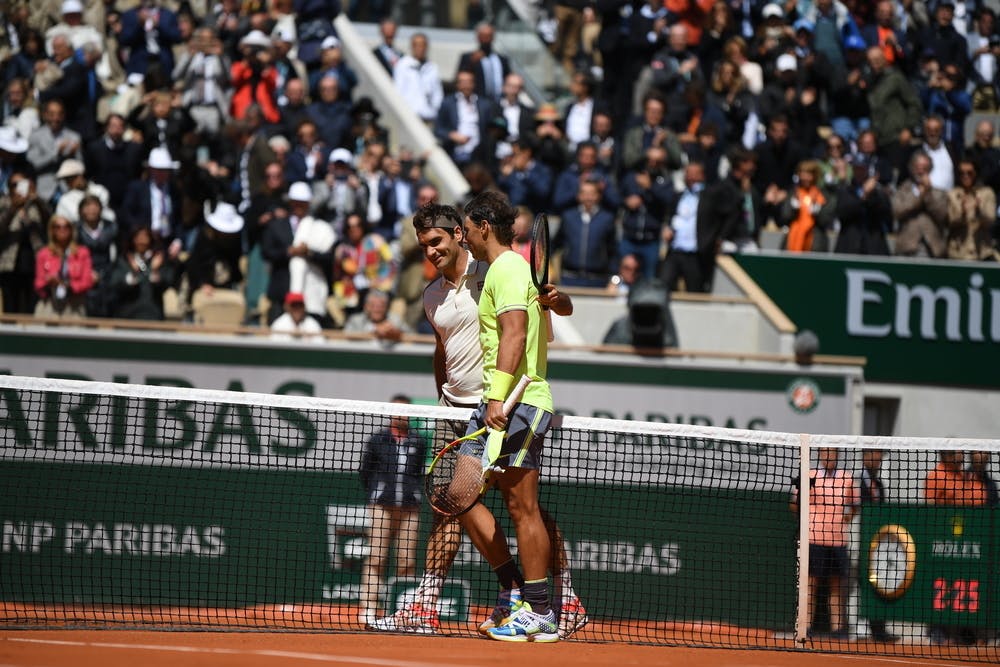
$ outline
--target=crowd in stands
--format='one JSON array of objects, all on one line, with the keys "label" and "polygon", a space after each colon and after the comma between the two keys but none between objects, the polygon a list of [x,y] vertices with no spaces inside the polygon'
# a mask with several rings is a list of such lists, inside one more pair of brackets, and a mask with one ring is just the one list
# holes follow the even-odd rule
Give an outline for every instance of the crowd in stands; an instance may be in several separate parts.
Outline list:
[{"label": "crowd in stands", "polygon": [[[543,210],[560,221],[555,238],[561,284],[605,288],[621,264],[676,289],[711,290],[716,253],[754,251],[766,227],[783,230],[786,250],[996,261],[997,191],[1000,186],[1000,151],[996,139],[1000,45],[993,0],[784,0],[556,0],[550,49],[570,74],[569,100],[532,106],[509,59],[494,43],[494,26],[479,22],[455,73],[439,71],[425,32],[397,45],[393,2],[371,3],[367,18],[381,20],[375,55],[409,104],[464,173],[473,195],[487,188],[501,189],[527,218]],[[166,291],[180,291],[181,310],[199,294],[239,289],[251,312],[263,303],[267,319],[361,331],[376,331],[389,342],[408,330],[426,330],[419,302],[434,267],[425,266],[408,221],[417,207],[438,197],[419,156],[391,146],[373,101],[354,93],[360,77],[347,62],[331,19],[362,4],[327,0],[114,0],[5,0],[0,25],[0,283],[5,313],[162,319]],[[971,114],[978,120],[967,145],[964,128]]]}]

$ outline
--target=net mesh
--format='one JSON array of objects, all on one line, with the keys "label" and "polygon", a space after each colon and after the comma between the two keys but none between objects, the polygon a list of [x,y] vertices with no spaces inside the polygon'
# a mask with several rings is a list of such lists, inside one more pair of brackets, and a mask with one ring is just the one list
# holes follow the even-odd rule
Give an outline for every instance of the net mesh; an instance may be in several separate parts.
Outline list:
[{"label": "net mesh", "polygon": [[[357,631],[364,627],[473,636],[496,602],[496,578],[455,524],[441,524],[418,495],[427,461],[469,413],[447,408],[28,378],[0,377],[0,625],[7,627],[134,627]],[[550,589],[564,635],[581,640],[930,655],[996,661],[1000,623],[1000,516],[996,511],[997,441],[830,437],[567,417],[557,418],[547,440],[540,501],[553,544]],[[402,448],[385,449],[385,432],[393,421],[409,429]],[[495,490],[486,495],[516,551],[515,534]]]}]

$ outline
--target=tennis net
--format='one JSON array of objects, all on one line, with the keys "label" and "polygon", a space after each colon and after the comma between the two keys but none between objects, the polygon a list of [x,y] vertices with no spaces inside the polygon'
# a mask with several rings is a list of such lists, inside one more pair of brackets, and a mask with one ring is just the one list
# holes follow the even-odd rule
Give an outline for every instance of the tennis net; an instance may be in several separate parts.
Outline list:
[{"label": "tennis net", "polygon": [[[373,550],[373,538],[387,513],[373,514],[359,476],[362,466],[385,484],[423,470],[449,421],[468,419],[468,411],[442,407],[18,377],[0,377],[0,625],[7,627],[124,627],[360,631],[366,602],[377,620],[426,599],[420,585],[432,516],[424,503],[417,511],[420,528],[410,542]],[[993,484],[999,441],[838,437],[567,417],[557,418],[547,441],[541,500],[554,522],[553,598],[566,619],[590,620],[572,639],[734,647],[848,651],[997,660],[1000,623],[1000,521]],[[462,538],[447,578],[431,602],[434,631],[472,636],[495,602],[496,579],[467,539]],[[405,425],[411,437],[405,456],[365,458],[368,445],[393,423]],[[514,535],[495,491],[487,494],[512,542]],[[372,569],[372,554],[387,557],[385,570]]]}]

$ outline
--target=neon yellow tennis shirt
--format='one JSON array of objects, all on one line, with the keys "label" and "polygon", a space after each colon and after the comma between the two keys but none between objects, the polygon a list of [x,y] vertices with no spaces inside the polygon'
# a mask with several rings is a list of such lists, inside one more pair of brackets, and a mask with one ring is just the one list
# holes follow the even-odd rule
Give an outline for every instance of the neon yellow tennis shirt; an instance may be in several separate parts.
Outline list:
[{"label": "neon yellow tennis shirt", "polygon": [[491,379],[496,366],[500,334],[498,319],[504,313],[518,310],[527,311],[526,349],[518,367],[512,374],[517,380],[524,373],[534,380],[528,386],[520,402],[554,413],[551,391],[545,378],[547,373],[547,324],[541,307],[537,300],[538,292],[530,276],[530,267],[526,260],[513,250],[502,253],[492,264],[487,271],[479,303],[480,344],[483,352],[484,393],[489,392]]}]

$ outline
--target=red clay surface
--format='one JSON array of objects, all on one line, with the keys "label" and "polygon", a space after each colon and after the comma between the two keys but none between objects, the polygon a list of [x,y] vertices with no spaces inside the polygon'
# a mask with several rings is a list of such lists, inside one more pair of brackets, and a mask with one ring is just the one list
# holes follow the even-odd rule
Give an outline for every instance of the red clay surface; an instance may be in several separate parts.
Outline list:
[{"label": "red clay surface", "polygon": [[140,665],[144,667],[281,667],[330,664],[389,667],[508,667],[512,664],[587,667],[609,665],[624,667],[628,665],[678,667],[891,667],[910,664],[922,667],[987,664],[898,656],[846,655],[764,650],[701,649],[569,641],[550,645],[510,644],[469,638],[387,635],[367,633],[342,634],[231,632],[82,631],[72,630],[44,631],[0,631],[0,667],[111,667]]}]

